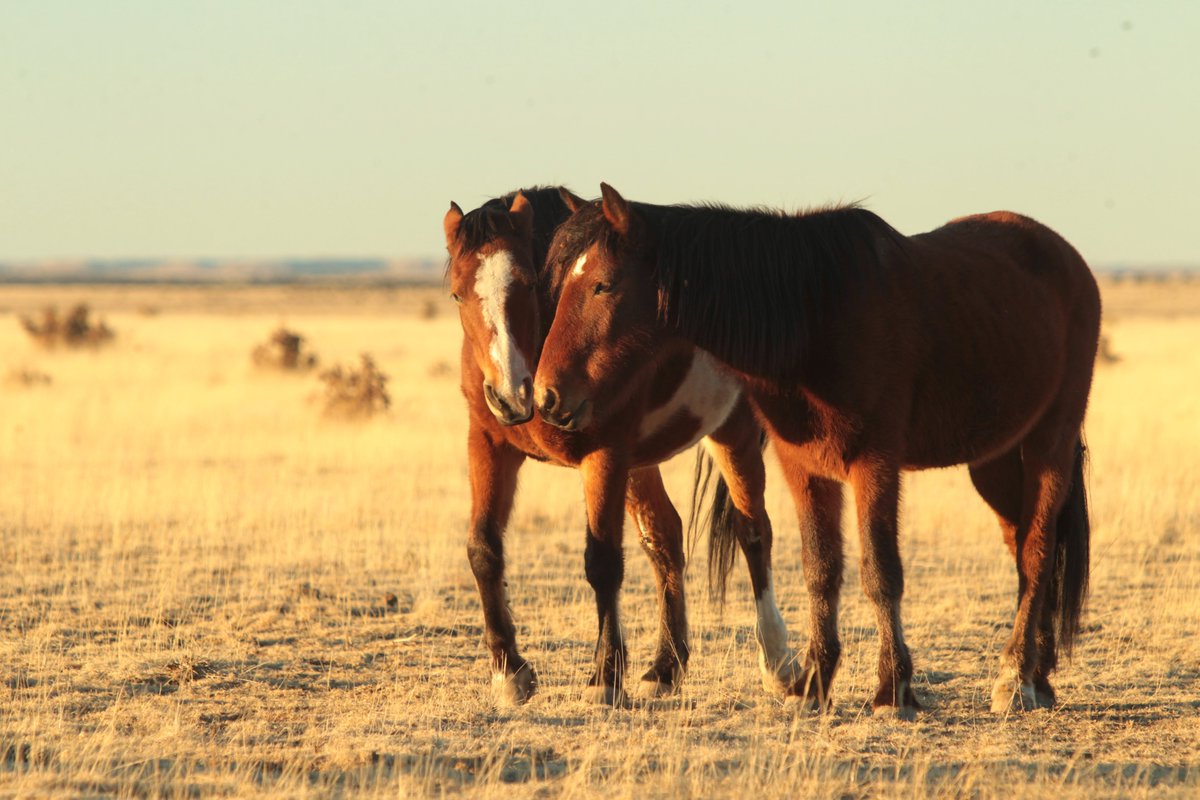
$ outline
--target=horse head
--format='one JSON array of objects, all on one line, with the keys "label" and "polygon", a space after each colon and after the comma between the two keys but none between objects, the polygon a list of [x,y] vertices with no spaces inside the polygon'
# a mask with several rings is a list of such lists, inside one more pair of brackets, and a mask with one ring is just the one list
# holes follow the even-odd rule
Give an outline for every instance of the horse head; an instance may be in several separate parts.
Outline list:
[{"label": "horse head", "polygon": [[581,206],[556,232],[547,259],[547,269],[559,286],[558,308],[540,356],[534,392],[539,413],[546,422],[566,430],[581,430],[593,422],[598,406],[601,410],[618,407],[653,365],[652,353],[659,353],[663,334],[657,323],[656,291],[653,275],[653,252],[638,211],[607,184],[602,184],[603,202]]},{"label": "horse head", "polygon": [[538,359],[539,309],[536,272],[532,248],[533,210],[525,196],[519,192],[508,207],[501,201],[492,201],[466,214],[453,202],[443,221],[450,260],[448,270],[452,298],[457,302],[466,342],[483,377],[483,395],[492,414],[504,425],[518,425],[531,419],[534,411],[532,368]]}]

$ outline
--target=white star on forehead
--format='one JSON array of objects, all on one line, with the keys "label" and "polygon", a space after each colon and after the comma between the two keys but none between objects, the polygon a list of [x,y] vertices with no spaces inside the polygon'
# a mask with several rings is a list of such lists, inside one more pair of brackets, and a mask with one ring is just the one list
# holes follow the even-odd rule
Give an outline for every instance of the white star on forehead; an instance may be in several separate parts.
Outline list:
[{"label": "white star on forehead", "polygon": [[571,273],[574,276],[581,276],[583,273],[584,267],[587,260],[587,254],[585,253],[578,258]]}]

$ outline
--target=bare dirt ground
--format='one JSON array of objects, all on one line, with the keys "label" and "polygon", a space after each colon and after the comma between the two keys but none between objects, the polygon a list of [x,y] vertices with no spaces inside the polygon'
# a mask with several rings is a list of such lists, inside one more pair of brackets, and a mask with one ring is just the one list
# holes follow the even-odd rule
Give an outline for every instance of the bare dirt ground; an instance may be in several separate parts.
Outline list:
[{"label": "bare dirt ground", "polygon": [[[1087,427],[1094,534],[1092,592],[1083,641],[1059,673],[1059,708],[1003,718],[988,713],[990,685],[1015,607],[1016,574],[993,519],[960,469],[908,475],[902,519],[906,627],[926,711],[913,723],[873,719],[869,712],[877,641],[873,617],[858,587],[857,536],[847,524],[848,561],[841,627],[845,647],[832,715],[796,718],[759,686],[748,583],[739,567],[723,613],[705,598],[703,555],[688,570],[693,657],[679,697],[611,711],[581,701],[596,629],[593,599],[583,575],[583,514],[577,476],[568,470],[528,465],[508,538],[510,592],[523,650],[540,671],[541,691],[525,708],[500,711],[490,701],[480,610],[464,549],[468,505],[464,406],[458,391],[459,323],[440,291],[282,288],[0,287],[0,796],[604,796],[753,796],[1194,797],[1200,782],[1200,282],[1160,283],[1104,283],[1111,362],[1099,366]],[[369,352],[392,381],[388,415],[359,425],[321,420],[316,377],[253,370],[249,351],[281,323],[303,334],[324,365]],[[92,352],[42,352],[26,341],[17,314],[87,301],[118,334],[112,346]],[[777,534],[776,584],[795,647],[804,643],[807,610],[794,512],[773,475],[768,499]],[[655,607],[652,574],[635,544],[628,542],[623,608],[634,670],[642,671],[652,652]],[[681,510],[690,504],[691,453],[667,466],[668,488]]]}]

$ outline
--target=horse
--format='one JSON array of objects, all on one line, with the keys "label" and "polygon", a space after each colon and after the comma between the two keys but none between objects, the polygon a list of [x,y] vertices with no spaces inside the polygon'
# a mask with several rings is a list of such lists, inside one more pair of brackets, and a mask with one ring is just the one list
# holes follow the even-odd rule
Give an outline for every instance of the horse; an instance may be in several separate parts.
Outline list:
[{"label": "horse", "polygon": [[912,663],[901,625],[903,582],[897,519],[902,471],[966,464],[975,489],[996,515],[1018,572],[1017,611],[990,700],[995,713],[1054,706],[1057,698],[1049,678],[1078,636],[1088,582],[1089,525],[1084,477],[1083,423],[1099,334],[1100,300],[1095,278],[1079,253],[1057,233],[1027,217],[1003,211],[958,218],[931,232],[905,237],[869,210],[856,206],[832,207],[796,214],[713,205],[661,206],[628,201],[604,183],[601,202],[572,216],[554,235],[577,265],[565,285],[540,358],[534,392],[537,405],[565,416],[584,408],[597,426],[617,411],[607,400],[646,365],[680,348],[700,347],[741,380],[776,452],[800,520],[803,568],[810,604],[810,641],[788,695],[809,710],[826,711],[840,654],[837,615],[843,565],[841,510],[845,483],[853,493],[862,548],[860,582],[877,616],[880,645],[874,712],[911,719],[921,707],[912,687]]},{"label": "horse", "polygon": [[[461,387],[470,416],[467,443],[472,500],[467,552],[481,600],[495,698],[500,705],[523,704],[537,689],[536,671],[520,653],[507,598],[503,535],[516,494],[518,470],[526,458],[579,469],[584,483],[587,518],[585,573],[595,592],[599,624],[594,667],[585,695],[595,703],[624,703],[623,674],[627,653],[616,602],[624,571],[622,544],[624,511],[635,521],[641,545],[653,565],[660,606],[657,653],[637,689],[643,697],[659,697],[674,691],[684,676],[689,656],[683,574],[684,562],[682,523],[663,486],[657,465],[702,439],[721,472],[711,513],[713,537],[733,518],[722,507],[735,497],[747,512],[744,554],[755,570],[769,566],[771,530],[763,499],[765,481],[760,430],[738,383],[704,353],[691,347],[662,357],[611,399],[617,412],[604,423],[588,424],[584,414],[534,416],[532,378],[565,275],[545,271],[550,236],[584,201],[562,188],[533,188],[495,198],[466,214],[453,202],[443,221],[448,254],[447,275],[462,326]],[[769,636],[761,659],[766,683],[782,693],[784,684],[775,676],[791,658],[778,645],[781,616],[770,597],[760,607]],[[704,485],[698,460],[695,489]]]}]

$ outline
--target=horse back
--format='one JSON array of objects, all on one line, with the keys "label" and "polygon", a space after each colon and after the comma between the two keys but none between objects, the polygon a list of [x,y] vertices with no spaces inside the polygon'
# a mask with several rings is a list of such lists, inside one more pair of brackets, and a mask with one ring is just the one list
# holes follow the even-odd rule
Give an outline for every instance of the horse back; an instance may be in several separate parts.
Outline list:
[{"label": "horse back", "polygon": [[1044,411],[1067,394],[1086,402],[1099,326],[1099,295],[1093,275],[1078,252],[1058,234],[1030,218],[1009,212],[994,212],[957,219],[934,231],[910,238],[905,272],[908,295],[919,329],[914,355],[910,421],[906,437],[906,461],[914,467],[937,466],[987,459],[1014,445],[1036,423]]}]

